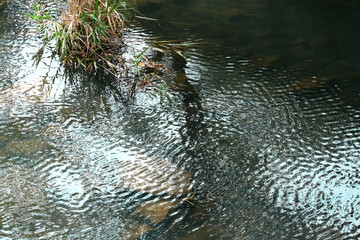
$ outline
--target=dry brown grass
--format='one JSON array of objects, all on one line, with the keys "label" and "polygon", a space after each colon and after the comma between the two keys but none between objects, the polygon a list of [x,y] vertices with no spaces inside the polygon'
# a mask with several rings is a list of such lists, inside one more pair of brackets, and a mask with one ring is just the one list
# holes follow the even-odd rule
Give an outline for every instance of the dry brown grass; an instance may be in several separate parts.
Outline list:
[{"label": "dry brown grass", "polygon": [[110,69],[114,67],[111,62],[112,57],[119,45],[126,18],[128,15],[135,11],[134,7],[125,1],[117,0],[67,0],[67,8],[61,12],[61,20],[54,20],[38,6],[33,5],[37,14],[27,14],[41,24],[41,30],[47,32],[47,41],[55,40],[57,49],[61,60],[66,65],[75,65],[79,64],[85,67],[90,72],[94,69]]},{"label": "dry brown grass", "polygon": [[105,68],[104,64],[108,66],[112,67],[109,55],[113,54],[112,45],[113,47],[115,40],[120,40],[124,26],[124,22],[129,12],[134,10],[134,8],[126,2],[117,0],[67,0],[67,10],[62,12],[62,25],[66,26],[69,36],[71,36],[71,44],[68,53],[66,60],[74,61],[75,60],[86,67],[90,72],[95,67]]}]

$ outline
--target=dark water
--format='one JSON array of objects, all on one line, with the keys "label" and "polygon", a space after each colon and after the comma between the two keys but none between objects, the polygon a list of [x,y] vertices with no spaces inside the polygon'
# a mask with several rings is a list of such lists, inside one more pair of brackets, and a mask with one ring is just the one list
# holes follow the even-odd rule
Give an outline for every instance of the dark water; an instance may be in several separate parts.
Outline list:
[{"label": "dark water", "polygon": [[[161,39],[200,40],[200,44],[185,51],[187,62],[175,57],[148,52],[152,57],[174,69],[174,76],[160,83],[168,87],[153,87],[138,93],[133,101],[126,101],[118,88],[110,86],[106,77],[74,72],[68,76],[56,60],[50,61],[50,51],[45,52],[44,58],[36,69],[32,58],[42,44],[30,21],[18,12],[30,10],[30,1],[1,0],[0,8],[0,236],[5,239],[134,239],[136,229],[143,228],[146,233],[138,239],[358,239],[360,235],[360,85],[359,80],[360,4],[356,1],[228,1],[164,1],[158,0],[138,1],[138,7],[144,15],[159,21],[133,20],[127,30],[128,39],[137,39],[132,45],[139,49],[156,36]],[[183,200],[159,223],[153,223],[140,214],[139,205],[151,201],[178,202],[183,197],[164,194],[169,186],[180,186],[189,181],[199,202],[194,201],[194,206]],[[137,186],[131,181],[145,181],[149,178],[154,186]],[[179,180],[174,176],[185,169]],[[52,0],[47,5],[56,8]],[[154,174],[155,168],[161,175]]]}]

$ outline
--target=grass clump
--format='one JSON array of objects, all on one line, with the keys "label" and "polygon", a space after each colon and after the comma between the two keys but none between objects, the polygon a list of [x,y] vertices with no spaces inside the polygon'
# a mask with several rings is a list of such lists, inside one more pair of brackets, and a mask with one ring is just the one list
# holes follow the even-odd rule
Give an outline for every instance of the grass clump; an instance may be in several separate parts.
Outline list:
[{"label": "grass clump", "polygon": [[67,5],[66,9],[61,11],[61,19],[55,19],[48,13],[43,8],[39,3],[33,4],[35,13],[26,15],[40,23],[40,31],[45,37],[45,47],[50,41],[55,41],[56,45],[56,50],[62,62],[67,66],[80,65],[84,67],[90,72],[95,69],[103,69],[101,70],[115,69],[111,61],[116,50],[119,46],[126,17],[136,11],[132,5],[124,1],[118,0],[67,0]]}]

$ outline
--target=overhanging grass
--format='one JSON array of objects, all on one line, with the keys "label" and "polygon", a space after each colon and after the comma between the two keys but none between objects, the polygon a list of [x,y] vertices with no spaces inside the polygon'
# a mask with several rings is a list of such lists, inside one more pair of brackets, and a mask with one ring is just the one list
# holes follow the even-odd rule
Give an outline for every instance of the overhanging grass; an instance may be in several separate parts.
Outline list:
[{"label": "overhanging grass", "polygon": [[67,0],[67,8],[61,12],[61,18],[58,20],[51,17],[39,4],[35,3],[34,5],[35,14],[26,14],[40,24],[40,32],[45,35],[45,45],[52,41],[56,42],[56,48],[61,60],[67,66],[80,65],[90,72],[95,69],[113,69],[114,67],[111,61],[116,49],[119,45],[126,18],[136,10],[132,5],[124,1],[116,0]]}]

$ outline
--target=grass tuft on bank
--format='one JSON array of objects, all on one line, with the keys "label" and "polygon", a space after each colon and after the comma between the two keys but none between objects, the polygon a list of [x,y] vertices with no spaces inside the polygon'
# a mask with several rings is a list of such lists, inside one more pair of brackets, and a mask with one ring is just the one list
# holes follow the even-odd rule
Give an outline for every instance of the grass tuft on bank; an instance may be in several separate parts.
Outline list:
[{"label": "grass tuft on bank", "polygon": [[66,5],[66,9],[62,10],[60,19],[56,19],[52,17],[51,13],[47,13],[41,5],[37,3],[33,3],[34,13],[26,15],[38,22],[40,26],[39,30],[45,37],[45,46],[54,40],[56,44],[56,50],[60,58],[64,65],[69,66],[80,65],[90,72],[97,69],[105,70],[112,69],[115,67],[111,61],[121,42],[123,28],[127,17],[137,11],[131,4],[124,1],[118,0],[67,0]]}]

